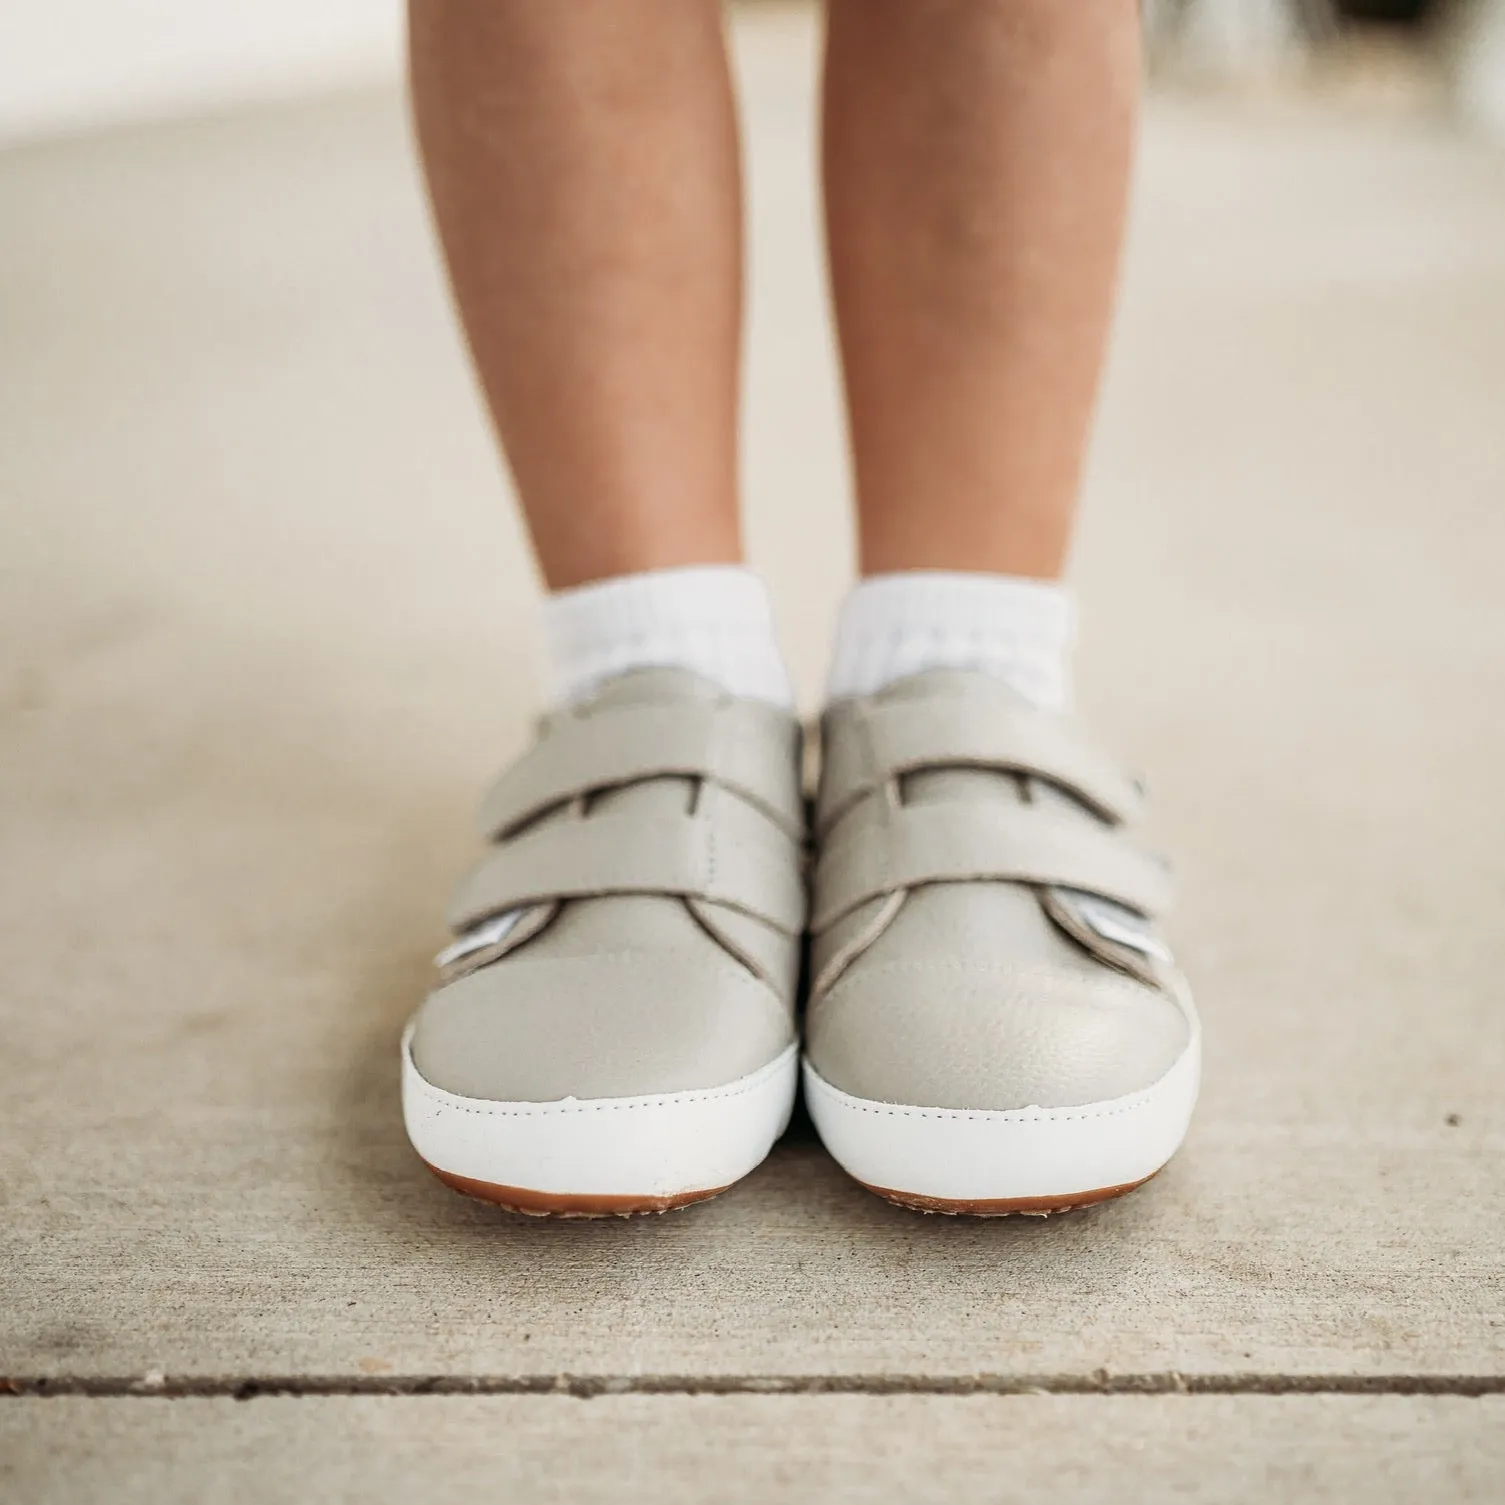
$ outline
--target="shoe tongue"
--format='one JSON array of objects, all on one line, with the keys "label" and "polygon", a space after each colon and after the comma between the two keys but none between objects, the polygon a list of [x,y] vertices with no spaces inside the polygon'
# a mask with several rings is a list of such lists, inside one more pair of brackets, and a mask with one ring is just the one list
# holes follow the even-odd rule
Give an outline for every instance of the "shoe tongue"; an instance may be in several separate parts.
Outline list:
[{"label": "shoe tongue", "polygon": [[[698,927],[679,900],[657,895],[613,895],[570,899],[550,928],[531,944],[536,955],[590,955],[622,946],[624,934],[640,943],[670,947],[685,944],[685,927]],[[657,703],[717,700],[727,693],[712,681],[685,669],[666,667],[631,671],[610,679],[577,711],[586,721],[598,709]],[[597,793],[590,801],[587,817],[627,814],[672,817],[690,812],[697,781],[681,776],[664,776]]]},{"label": "shoe tongue", "polygon": [[896,681],[884,688],[875,698],[884,701],[907,701],[962,696],[975,700],[988,699],[1016,707],[1030,707],[1033,703],[997,674],[975,669],[945,668],[923,671]]},{"label": "shoe tongue", "polygon": [[[988,799],[1016,803],[1026,803],[1024,780],[1017,775],[989,770],[965,768],[943,768],[907,775],[901,780],[901,796],[905,804],[928,804],[960,799]],[[978,670],[931,670],[897,682],[882,693],[881,700],[908,703],[965,697],[975,704],[983,698],[1017,707],[1029,707],[1031,703],[999,677]]]},{"label": "shoe tongue", "polygon": [[[708,701],[725,698],[726,692],[711,680],[686,669],[664,667],[633,671],[608,680],[580,711],[587,719],[596,709],[687,700]],[[678,776],[665,776],[597,794],[591,804],[591,813],[630,813],[673,815],[689,812],[696,781]]]},{"label": "shoe tongue", "polygon": [[727,692],[712,680],[690,670],[674,667],[656,667],[625,672],[606,681],[579,709],[587,716],[596,708],[688,700],[711,701],[727,698]]}]

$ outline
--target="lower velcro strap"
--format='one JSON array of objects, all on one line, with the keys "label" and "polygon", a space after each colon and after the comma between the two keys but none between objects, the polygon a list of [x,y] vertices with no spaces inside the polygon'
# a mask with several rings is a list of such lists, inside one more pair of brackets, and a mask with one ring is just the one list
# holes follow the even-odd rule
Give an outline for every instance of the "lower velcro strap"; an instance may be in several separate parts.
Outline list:
[{"label": "lower velcro strap", "polygon": [[1020,805],[931,804],[875,811],[854,816],[821,853],[815,876],[812,928],[819,933],[866,901],[928,883],[991,880],[1067,887],[1113,900],[1147,916],[1168,910],[1175,890],[1168,865],[1109,827],[1052,809]]},{"label": "lower velcro strap", "polygon": [[456,933],[503,911],[553,900],[617,894],[657,894],[699,898],[740,910],[794,936],[803,928],[807,901],[796,846],[785,834],[758,815],[729,801],[720,802],[714,816],[603,815],[555,821],[496,846],[461,883],[445,918]]}]

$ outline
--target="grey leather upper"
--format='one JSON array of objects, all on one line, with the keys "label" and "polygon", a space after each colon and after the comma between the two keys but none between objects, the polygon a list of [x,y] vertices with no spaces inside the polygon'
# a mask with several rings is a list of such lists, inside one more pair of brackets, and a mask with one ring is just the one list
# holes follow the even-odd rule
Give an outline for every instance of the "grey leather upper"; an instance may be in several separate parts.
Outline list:
[{"label": "grey leather upper", "polygon": [[536,745],[503,775],[481,806],[481,831],[494,845],[456,890],[447,918],[461,939],[444,980],[420,1008],[412,1041],[413,1062],[426,1081],[461,1096],[523,1102],[644,1095],[716,1087],[760,1069],[791,1044],[804,905],[799,725],[774,706],[734,698],[685,670],[645,670],[609,682],[592,700],[544,719]]},{"label": "grey leather upper", "polygon": [[1191,1038],[1190,1006],[1153,923],[1173,898],[1169,869],[1137,843],[1129,829],[1142,813],[1143,790],[1092,746],[1074,720],[1034,709],[992,675],[931,670],[875,696],[838,702],[824,720],[813,916],[812,993],[806,1026],[806,1056],[827,1083],[854,1096],[909,1106],[982,1109],[1069,1106],[1106,1101],[1150,1086],[1175,1062]]}]

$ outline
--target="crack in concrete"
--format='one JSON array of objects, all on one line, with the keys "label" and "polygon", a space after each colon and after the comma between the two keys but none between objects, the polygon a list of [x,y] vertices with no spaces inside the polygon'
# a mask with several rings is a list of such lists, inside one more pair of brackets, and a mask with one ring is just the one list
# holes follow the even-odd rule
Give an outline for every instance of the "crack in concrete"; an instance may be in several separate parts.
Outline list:
[{"label": "crack in concrete", "polygon": [[500,1395],[562,1396],[583,1399],[623,1395],[680,1396],[715,1395],[1006,1396],[1039,1394],[1084,1395],[1446,1396],[1468,1398],[1505,1394],[1505,1374],[1311,1374],[1146,1372],[1117,1374],[1102,1370],[1087,1373],[1032,1375],[926,1375],[872,1374],[752,1376],[746,1375],[308,1375],[210,1376],[150,1374],[130,1376],[0,1376],[0,1397],[162,1398],[353,1397],[357,1396]]}]

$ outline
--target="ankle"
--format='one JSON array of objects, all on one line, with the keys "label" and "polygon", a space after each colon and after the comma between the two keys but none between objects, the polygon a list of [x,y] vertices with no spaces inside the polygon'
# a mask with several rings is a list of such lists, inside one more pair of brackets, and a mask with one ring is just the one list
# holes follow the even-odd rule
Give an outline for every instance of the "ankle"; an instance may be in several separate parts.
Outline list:
[{"label": "ankle", "polygon": [[903,571],[869,577],[852,589],[841,610],[826,696],[832,700],[875,693],[901,678],[935,668],[975,669],[995,674],[1027,699],[1046,709],[1063,709],[1071,700],[1070,654],[1074,632],[1074,604],[1070,592],[1059,584],[1017,576],[925,571]]},{"label": "ankle", "polygon": [[734,694],[792,708],[792,689],[775,633],[770,602],[763,581],[744,565],[712,565],[665,569],[631,574],[551,593],[542,606],[549,698],[556,706],[582,698],[608,680],[642,668],[679,667],[701,674]]}]

